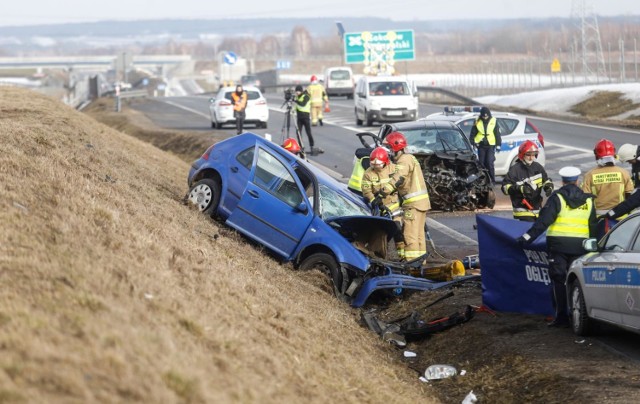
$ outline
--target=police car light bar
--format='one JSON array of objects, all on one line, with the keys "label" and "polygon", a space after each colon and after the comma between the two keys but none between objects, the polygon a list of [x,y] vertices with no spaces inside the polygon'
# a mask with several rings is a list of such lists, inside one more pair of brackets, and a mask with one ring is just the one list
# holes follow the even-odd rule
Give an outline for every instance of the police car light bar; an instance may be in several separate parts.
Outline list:
[{"label": "police car light bar", "polygon": [[466,112],[479,113],[482,107],[480,106],[445,106],[444,109],[445,114],[450,114],[461,113]]}]

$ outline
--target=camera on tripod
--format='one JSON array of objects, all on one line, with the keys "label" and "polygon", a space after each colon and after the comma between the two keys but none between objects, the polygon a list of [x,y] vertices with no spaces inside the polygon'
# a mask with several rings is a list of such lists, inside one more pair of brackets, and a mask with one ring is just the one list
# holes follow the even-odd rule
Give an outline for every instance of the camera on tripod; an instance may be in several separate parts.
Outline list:
[{"label": "camera on tripod", "polygon": [[294,93],[293,89],[289,88],[288,88],[284,90],[284,98],[285,102],[289,102],[293,100],[294,94]]}]

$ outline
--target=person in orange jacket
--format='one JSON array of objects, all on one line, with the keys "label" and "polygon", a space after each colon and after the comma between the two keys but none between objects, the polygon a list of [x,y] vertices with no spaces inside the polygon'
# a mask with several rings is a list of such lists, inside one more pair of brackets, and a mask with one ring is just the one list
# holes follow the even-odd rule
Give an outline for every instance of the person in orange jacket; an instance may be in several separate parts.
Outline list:
[{"label": "person in orange jacket", "polygon": [[234,110],[234,116],[236,120],[236,126],[237,134],[241,134],[243,130],[243,125],[246,117],[247,97],[246,91],[245,93],[241,84],[236,86],[236,91],[231,94],[232,102]]}]

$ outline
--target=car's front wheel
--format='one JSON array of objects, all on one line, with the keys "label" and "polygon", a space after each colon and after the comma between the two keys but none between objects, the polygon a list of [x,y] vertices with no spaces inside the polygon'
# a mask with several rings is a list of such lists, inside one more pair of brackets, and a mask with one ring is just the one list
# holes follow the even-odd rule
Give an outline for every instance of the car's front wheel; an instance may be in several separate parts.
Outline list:
[{"label": "car's front wheel", "polygon": [[588,316],[583,292],[581,287],[579,281],[575,280],[571,285],[570,304],[570,308],[572,324],[572,327],[575,334],[581,336],[587,336],[592,330],[593,326],[593,322]]},{"label": "car's front wheel", "polygon": [[346,283],[345,280],[338,264],[332,255],[325,253],[315,253],[306,258],[300,265],[300,270],[309,270],[316,269],[328,275],[332,281],[335,295],[340,299],[344,301],[348,301],[348,298],[345,294],[347,281]]},{"label": "car's front wheel", "polygon": [[198,181],[189,191],[187,198],[187,203],[196,206],[198,210],[212,217],[216,214],[220,199],[221,189],[220,183],[216,180],[208,178]]}]

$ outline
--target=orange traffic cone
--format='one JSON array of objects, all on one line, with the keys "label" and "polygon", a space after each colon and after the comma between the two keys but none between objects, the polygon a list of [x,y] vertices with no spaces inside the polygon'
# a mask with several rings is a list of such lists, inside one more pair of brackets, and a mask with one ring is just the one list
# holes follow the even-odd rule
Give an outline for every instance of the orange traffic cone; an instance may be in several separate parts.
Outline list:
[{"label": "orange traffic cone", "polygon": [[330,111],[329,105],[327,104],[326,103],[324,110],[325,113],[329,113]]}]

